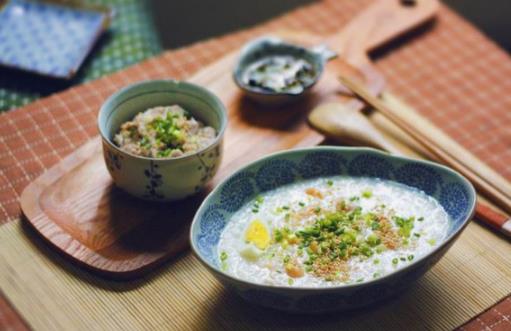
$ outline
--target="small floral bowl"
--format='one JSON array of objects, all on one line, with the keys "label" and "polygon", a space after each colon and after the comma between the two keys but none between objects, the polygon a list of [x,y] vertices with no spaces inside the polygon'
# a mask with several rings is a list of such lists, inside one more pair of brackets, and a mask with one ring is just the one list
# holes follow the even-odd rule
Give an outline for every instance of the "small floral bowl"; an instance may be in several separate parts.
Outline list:
[{"label": "small floral bowl", "polygon": [[[164,201],[178,200],[197,193],[215,175],[221,161],[222,153],[223,136],[227,123],[227,117],[225,107],[217,97],[207,90],[199,86],[181,81],[165,80],[147,81],[131,85],[122,89],[108,98],[99,111],[98,120],[99,131],[102,138],[104,158],[108,169],[116,185],[134,196],[149,200]],[[192,116],[212,127],[218,132],[214,141],[204,149],[192,154],[174,158],[151,158],[134,155],[122,150],[113,143],[113,137],[118,131],[122,123],[133,119],[135,115],[149,108],[177,104],[191,113]]]},{"label": "small floral bowl", "polygon": [[[473,214],[477,195],[472,185],[463,177],[447,167],[430,162],[410,159],[394,156],[368,148],[333,147],[324,146],[314,148],[293,150],[277,153],[261,159],[244,167],[229,177],[208,196],[197,212],[191,227],[191,243],[194,252],[201,262],[227,287],[233,289],[249,302],[281,310],[302,313],[317,313],[331,311],[350,310],[376,303],[398,294],[409,286],[429,269],[445,254],[468,223]],[[246,203],[261,193],[300,180],[327,176],[340,175],[355,177],[371,177],[392,180],[418,189],[435,198],[444,208],[449,216],[450,222],[446,238],[428,254],[415,260],[401,269],[370,281],[342,286],[325,288],[274,286],[255,283],[233,277],[221,270],[217,250],[217,246],[222,232],[232,215]]]}]

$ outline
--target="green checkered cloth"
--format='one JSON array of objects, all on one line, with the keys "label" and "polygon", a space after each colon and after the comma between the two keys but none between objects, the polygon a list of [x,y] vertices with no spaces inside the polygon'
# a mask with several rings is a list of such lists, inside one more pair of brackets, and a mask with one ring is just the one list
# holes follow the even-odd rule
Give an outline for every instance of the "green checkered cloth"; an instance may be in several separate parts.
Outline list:
[{"label": "green checkered cloth", "polygon": [[161,47],[157,33],[154,26],[148,0],[83,0],[86,4],[107,6],[113,9],[114,17],[110,27],[100,39],[74,78],[69,81],[65,81],[43,77],[7,68],[0,68],[0,112],[26,105],[34,100],[65,89],[71,86],[95,79],[123,68],[155,55],[161,51]]}]

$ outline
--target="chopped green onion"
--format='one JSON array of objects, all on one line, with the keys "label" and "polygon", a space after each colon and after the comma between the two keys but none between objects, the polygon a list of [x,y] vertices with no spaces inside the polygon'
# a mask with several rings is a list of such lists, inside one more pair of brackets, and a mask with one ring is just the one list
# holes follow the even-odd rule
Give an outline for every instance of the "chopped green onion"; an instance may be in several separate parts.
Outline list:
[{"label": "chopped green onion", "polygon": [[373,233],[366,238],[366,242],[371,246],[373,247],[379,245],[381,241],[379,237]]},{"label": "chopped green onion", "polygon": [[260,204],[264,202],[264,197],[260,195],[258,195],[255,199],[256,203]]}]

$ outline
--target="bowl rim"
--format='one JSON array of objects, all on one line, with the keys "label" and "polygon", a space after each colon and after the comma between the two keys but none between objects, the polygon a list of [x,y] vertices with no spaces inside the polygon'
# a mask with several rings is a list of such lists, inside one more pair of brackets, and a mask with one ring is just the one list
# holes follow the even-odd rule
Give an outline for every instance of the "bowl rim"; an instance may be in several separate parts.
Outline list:
[{"label": "bowl rim", "polygon": [[[477,199],[477,193],[471,182],[458,172],[444,165],[427,160],[417,159],[390,154],[370,147],[332,146],[317,146],[315,147],[292,149],[272,153],[249,163],[243,166],[224,179],[213,189],[203,201],[197,210],[190,227],[189,236],[190,244],[193,254],[197,257],[199,261],[215,274],[228,279],[236,283],[240,283],[246,286],[267,288],[272,290],[317,292],[337,291],[360,288],[386,281],[389,278],[413,268],[418,267],[419,263],[429,258],[439,251],[452,244],[456,238],[465,229],[469,222],[474,216]],[[453,175],[462,181],[468,189],[472,202],[468,209],[470,211],[461,223],[457,229],[444,239],[441,244],[436,247],[427,254],[417,259],[415,259],[404,267],[377,278],[357,283],[325,287],[313,287],[309,286],[301,287],[296,287],[280,285],[262,284],[233,276],[215,267],[203,258],[199,252],[193,237],[193,230],[197,227],[199,215],[209,204],[212,197],[220,191],[228,180],[236,175],[268,160],[291,154],[316,152],[317,151],[330,151],[337,152],[354,151],[374,153],[387,158],[401,160],[408,162],[416,162],[439,168]]]},{"label": "bowl rim", "polygon": [[[222,139],[228,124],[228,119],[226,107],[220,99],[220,98],[206,88],[196,84],[180,80],[170,79],[160,79],[158,80],[144,80],[125,86],[109,96],[102,104],[97,115],[97,128],[102,139],[105,142],[112,148],[123,155],[127,155],[136,159],[154,161],[158,162],[165,161],[183,160],[191,158],[217,145]],[[138,155],[127,152],[123,150],[116,145],[107,137],[105,132],[103,132],[100,120],[101,114],[105,112],[107,108],[111,108],[116,99],[122,94],[145,85],[154,84],[159,84],[169,84],[177,90],[183,87],[187,87],[198,90],[219,105],[219,111],[214,110],[220,114],[220,127],[214,139],[211,143],[195,152],[179,157],[168,157],[164,158],[148,157]]]},{"label": "bowl rim", "polygon": [[301,50],[319,57],[319,55],[315,54],[312,50],[306,47],[288,42],[278,37],[269,35],[267,36],[262,36],[251,41],[242,46],[232,72],[232,76],[235,83],[240,89],[247,93],[252,93],[255,95],[273,97],[299,97],[303,95],[314,86],[317,84],[320,79],[325,68],[325,61],[322,59],[317,59],[320,67],[315,76],[314,80],[310,83],[303,86],[303,90],[299,93],[287,92],[279,92],[260,90],[253,89],[251,88],[241,81],[241,77],[242,72],[241,65],[242,60],[251,52],[254,47],[263,42],[268,42],[274,46],[277,44],[285,45],[288,49]]}]

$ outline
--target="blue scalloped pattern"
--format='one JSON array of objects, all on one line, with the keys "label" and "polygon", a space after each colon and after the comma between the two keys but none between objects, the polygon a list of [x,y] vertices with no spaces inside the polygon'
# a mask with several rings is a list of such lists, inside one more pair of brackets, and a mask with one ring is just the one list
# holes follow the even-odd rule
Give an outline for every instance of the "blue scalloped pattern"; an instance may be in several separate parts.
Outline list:
[{"label": "blue scalloped pattern", "polygon": [[306,179],[329,175],[340,175],[344,171],[347,161],[341,156],[335,153],[331,152],[315,152],[307,155],[304,158],[298,165],[298,171],[302,177]]},{"label": "blue scalloped pattern", "polygon": [[223,229],[226,224],[224,217],[220,211],[220,209],[217,205],[213,205],[206,210],[203,215],[202,221],[200,225],[201,232],[219,232]]},{"label": "blue scalloped pattern", "polygon": [[197,240],[197,246],[200,253],[201,253],[205,260],[216,266],[218,266],[218,264],[215,257],[214,249],[215,245],[213,244],[215,240],[211,235],[211,234],[207,232],[203,232],[198,235]]},{"label": "blue scalloped pattern", "polygon": [[442,178],[435,170],[430,167],[420,164],[415,164],[407,164],[397,169],[394,173],[395,179],[399,182],[410,186],[415,187],[423,191],[427,194],[434,196],[442,182]]},{"label": "blue scalloped pattern", "polygon": [[241,208],[244,203],[255,193],[254,187],[251,181],[253,174],[249,172],[240,172],[232,178],[227,181],[221,191],[220,196],[220,208],[221,208],[227,211],[233,212]]},{"label": "blue scalloped pattern", "polygon": [[263,165],[258,171],[255,178],[257,185],[261,191],[266,191],[274,189],[283,185],[291,183],[295,180],[295,171],[296,165],[292,161],[286,160],[270,160]]},{"label": "blue scalloped pattern", "polygon": [[392,179],[392,173],[394,169],[392,164],[388,161],[381,157],[373,155],[367,154],[363,154],[356,157],[349,163],[348,167],[348,171],[349,175],[356,176],[377,177],[383,179]]},{"label": "blue scalloped pattern", "polygon": [[450,183],[442,186],[440,197],[440,203],[455,223],[462,221],[466,214],[469,209],[469,194],[466,190],[465,186],[461,184],[457,183]]},{"label": "blue scalloped pattern", "polygon": [[222,213],[218,205],[212,205],[202,215],[200,223],[200,232],[197,243],[200,252],[205,256],[207,260],[217,266],[217,260],[215,250],[216,247],[220,238],[221,233],[226,224],[226,218]]}]

